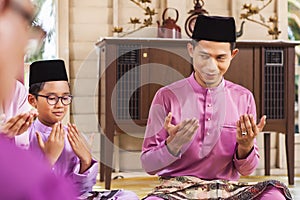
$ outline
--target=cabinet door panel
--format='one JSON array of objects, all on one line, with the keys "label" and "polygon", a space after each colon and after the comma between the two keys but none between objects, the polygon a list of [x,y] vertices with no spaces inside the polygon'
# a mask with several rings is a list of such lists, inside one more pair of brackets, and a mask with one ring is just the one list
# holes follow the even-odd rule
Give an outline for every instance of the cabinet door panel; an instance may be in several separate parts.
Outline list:
[{"label": "cabinet door panel", "polygon": [[239,84],[249,89],[250,91],[254,92],[253,82],[254,78],[254,57],[253,48],[240,48],[238,54],[234,57],[228,70],[225,76],[226,79],[238,84]]},{"label": "cabinet door panel", "polygon": [[147,77],[148,81],[146,85],[141,88],[141,104],[141,115],[142,119],[147,119],[150,106],[153,98],[157,90],[162,87],[189,76],[192,71],[192,67],[190,59],[188,55],[185,47],[179,48],[174,48],[170,49],[164,48],[151,48],[143,49],[143,51],[148,53],[147,63],[143,62],[147,70],[142,70],[146,73],[141,75],[143,78]]}]

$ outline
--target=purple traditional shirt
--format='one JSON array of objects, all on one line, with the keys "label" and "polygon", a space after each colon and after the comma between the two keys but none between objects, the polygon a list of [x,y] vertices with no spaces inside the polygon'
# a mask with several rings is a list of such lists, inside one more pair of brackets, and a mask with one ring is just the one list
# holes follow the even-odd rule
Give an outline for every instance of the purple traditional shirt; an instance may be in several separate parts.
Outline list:
[{"label": "purple traditional shirt", "polygon": [[[223,80],[216,88],[205,88],[199,85],[195,79],[193,73],[190,77],[176,82],[160,89],[156,94],[152,102],[149,114],[142,151],[141,160],[143,168],[150,174],[156,174],[160,176],[194,176],[202,179],[211,180],[215,179],[234,180],[238,180],[240,175],[248,175],[252,173],[258,165],[259,157],[256,141],[253,149],[245,159],[237,159],[236,154],[237,145],[236,138],[236,123],[241,115],[246,114],[252,114],[256,120],[256,109],[254,97],[250,91],[243,87],[226,80]],[[172,112],[172,124],[177,124],[188,118],[195,118],[199,119],[199,127],[192,140],[187,144],[183,146],[179,155],[175,156],[169,152],[165,143],[168,135],[163,126],[165,118],[169,112]]]},{"label": "purple traditional shirt", "polygon": [[[54,174],[67,177],[71,179],[79,191],[80,195],[86,192],[92,191],[92,188],[95,184],[98,171],[98,164],[93,158],[92,162],[92,166],[86,171],[82,174],[79,174],[80,166],[80,160],[73,151],[71,146],[67,138],[67,133],[65,136],[65,141],[64,148],[60,156],[56,162],[52,167]],[[52,128],[44,125],[37,118],[28,130],[29,134],[30,144],[30,149],[40,155],[41,159],[45,159],[44,155],[39,146],[38,141],[36,136],[36,132],[40,132],[43,141],[46,141],[49,136],[51,132]],[[64,130],[67,130],[66,126]]]},{"label": "purple traditional shirt", "polygon": [[[25,112],[29,112],[32,108],[28,101],[27,100],[28,95],[28,91],[26,87],[19,81],[16,81],[15,87],[13,93],[12,99],[6,105],[4,109],[5,117],[6,118],[2,121],[6,121],[13,117],[17,115]],[[28,148],[29,142],[28,136],[28,132],[26,131],[20,135],[16,136],[15,137],[15,141],[17,146],[19,146],[23,148]]]},{"label": "purple traditional shirt", "polygon": [[4,111],[6,119],[7,120],[13,117],[18,114],[23,113],[21,112],[26,112],[30,111],[31,107],[27,100],[28,94],[28,92],[26,88],[21,82],[17,81],[16,82],[15,88],[12,100],[9,104],[5,109]]},{"label": "purple traditional shirt", "polygon": [[76,200],[75,191],[72,184],[63,177],[57,177],[49,170],[49,166],[44,162],[40,162],[37,156],[32,152],[16,147],[15,144],[11,143],[6,136],[0,134],[0,158],[1,162],[0,169],[0,200],[19,199],[42,200],[56,199],[54,200]]}]

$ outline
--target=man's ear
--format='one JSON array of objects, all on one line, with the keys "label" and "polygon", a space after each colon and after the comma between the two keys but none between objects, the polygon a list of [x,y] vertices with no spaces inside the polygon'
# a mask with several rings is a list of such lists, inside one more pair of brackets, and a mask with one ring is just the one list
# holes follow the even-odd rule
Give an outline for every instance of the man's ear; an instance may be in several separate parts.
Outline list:
[{"label": "man's ear", "polygon": [[194,46],[189,42],[187,45],[187,49],[190,56],[191,57],[193,57]]},{"label": "man's ear", "polygon": [[232,51],[231,58],[232,59],[238,54],[239,50],[239,49],[236,48]]},{"label": "man's ear", "polygon": [[32,106],[35,108],[37,108],[37,100],[35,96],[31,94],[29,94],[28,97],[28,101],[31,105]]}]

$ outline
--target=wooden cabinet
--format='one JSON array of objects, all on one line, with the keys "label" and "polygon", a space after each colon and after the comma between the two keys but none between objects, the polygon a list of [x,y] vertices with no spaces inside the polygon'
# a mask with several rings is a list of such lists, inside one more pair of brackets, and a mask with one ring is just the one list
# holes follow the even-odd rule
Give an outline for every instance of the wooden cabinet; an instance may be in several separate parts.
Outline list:
[{"label": "wooden cabinet", "polygon": [[100,73],[99,100],[99,121],[105,135],[101,134],[101,153],[100,180],[103,181],[105,176],[105,187],[110,188],[111,173],[112,169],[113,139],[116,130],[119,132],[128,132],[132,133],[139,132],[143,132],[147,121],[148,112],[153,98],[158,88],[190,75],[192,71],[191,59],[186,50],[187,41],[183,40],[161,39],[151,39],[147,40],[141,39],[122,39],[124,38],[112,39],[106,38],[97,44],[99,51],[99,69]]},{"label": "wooden cabinet", "polygon": [[[143,131],[146,124],[149,108],[154,95],[159,88],[190,75],[193,70],[191,63],[191,59],[187,52],[186,45],[189,40],[179,39],[143,39],[105,38],[96,44],[99,50],[99,106],[99,121],[104,133],[101,138],[101,158],[100,178],[102,182],[105,178],[105,187],[109,190],[112,169],[113,139],[116,130],[120,132],[139,132]],[[258,117],[266,113],[268,120],[265,130],[282,132],[286,134],[286,141],[289,183],[294,184],[294,81],[295,43],[285,42],[265,42],[245,41],[243,42],[238,42],[237,46],[240,50],[239,54],[233,59],[231,66],[226,74],[225,78],[246,87],[253,92],[256,100]]]}]

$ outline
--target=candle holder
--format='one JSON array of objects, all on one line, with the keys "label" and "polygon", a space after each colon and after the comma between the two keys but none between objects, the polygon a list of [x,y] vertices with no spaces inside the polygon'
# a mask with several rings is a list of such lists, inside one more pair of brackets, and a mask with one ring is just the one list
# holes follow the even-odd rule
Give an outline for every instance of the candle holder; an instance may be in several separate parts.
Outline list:
[{"label": "candle holder", "polygon": [[204,15],[208,15],[208,11],[207,11],[203,8],[204,4],[204,1],[202,0],[193,0],[194,5],[194,9],[191,10],[187,13],[190,15],[186,20],[185,24],[185,28],[186,34],[190,37],[192,37],[192,34],[196,20],[198,15],[202,14]]}]

